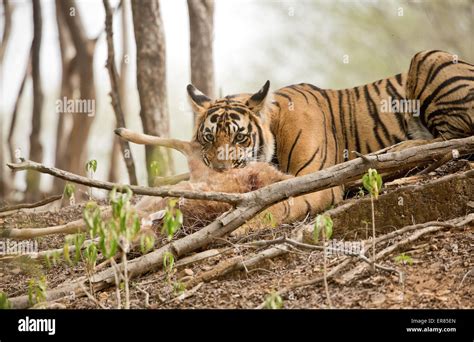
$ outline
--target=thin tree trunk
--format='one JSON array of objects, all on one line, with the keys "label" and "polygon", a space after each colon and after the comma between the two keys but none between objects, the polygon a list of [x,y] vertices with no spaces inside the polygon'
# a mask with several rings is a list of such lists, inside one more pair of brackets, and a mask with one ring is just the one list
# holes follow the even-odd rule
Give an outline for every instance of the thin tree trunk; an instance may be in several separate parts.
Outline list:
[{"label": "thin tree trunk", "polygon": [[[56,0],[56,20],[59,39],[59,45],[61,57],[62,79],[61,84],[61,88],[58,100],[63,102],[64,98],[72,100],[73,96],[74,83],[73,80],[78,78],[74,76],[77,71],[75,67],[76,63],[74,62],[75,50],[72,44],[71,37],[66,24],[63,11],[61,7],[60,0]],[[72,117],[61,111],[57,111],[58,119],[56,135],[55,162],[56,166],[63,169],[68,168],[65,156],[67,152],[68,139],[72,122]],[[64,186],[64,181],[60,179],[55,178],[54,183],[54,194],[62,190]]]},{"label": "thin tree trunk", "polygon": [[[113,15],[108,0],[103,0],[106,13],[106,29],[108,53],[107,64],[107,68],[109,72],[111,87],[111,91],[110,93],[115,114],[117,126],[120,127],[125,127],[125,120],[121,105],[119,93],[119,79],[115,63],[115,59],[113,39]],[[120,141],[120,145],[128,172],[130,184],[137,185],[137,180],[134,161],[128,141],[121,139]]]},{"label": "thin tree trunk", "polygon": [[4,205],[5,204],[2,202],[6,202],[6,197],[9,192],[9,185],[7,180],[5,176],[6,175],[5,168],[5,164],[4,155],[5,145],[3,142],[3,116],[0,116],[0,206]]},{"label": "thin tree trunk", "polygon": [[[93,60],[95,48],[95,41],[86,37],[85,30],[77,7],[74,0],[56,1],[56,4],[62,12],[62,17],[64,18],[76,53],[69,66],[74,72],[69,75],[69,80],[73,75],[78,77],[78,86],[73,79],[73,89],[70,89],[71,95],[75,93],[74,88],[78,89],[80,95],[74,98],[84,101],[91,101],[95,105],[95,99],[96,95],[95,91],[93,67]],[[64,153],[59,155],[65,166],[64,168],[72,172],[85,175],[85,165],[87,161],[87,143],[90,130],[95,114],[95,107],[93,113],[79,112],[60,114],[72,117],[72,129],[68,135],[67,143],[65,145],[67,149]],[[67,100],[72,100],[72,98],[67,98]]]},{"label": "thin tree trunk", "polygon": [[3,68],[3,60],[9,40],[11,31],[12,21],[12,9],[9,0],[3,0],[4,18],[4,24],[3,29],[2,40],[0,46],[0,64]]},{"label": "thin tree trunk", "polygon": [[[8,44],[11,30],[12,20],[12,11],[9,0],[3,0],[4,23],[3,30],[2,39],[0,45],[0,75],[3,76],[3,68],[4,66],[3,61]],[[3,138],[3,128],[4,122],[3,118],[0,118],[0,203],[5,199],[9,191],[9,183],[10,176],[7,180],[7,174],[5,171],[5,159],[4,161],[5,151],[4,150],[7,144],[4,143]]]},{"label": "thin tree trunk", "polygon": [[[122,37],[122,55],[120,68],[119,91],[120,100],[125,117],[125,122],[130,112],[130,108],[127,93],[127,86],[129,81],[130,42],[128,38],[128,33],[130,29],[129,17],[130,9],[130,0],[121,0],[122,7],[121,11]],[[119,138],[115,134],[111,155],[110,166],[108,178],[110,182],[118,182],[119,180],[118,172],[119,168],[120,150]]]},{"label": "thin tree trunk", "polygon": [[213,55],[214,5],[214,0],[187,0],[189,16],[190,30],[190,48],[191,70],[191,83],[205,94],[211,98],[215,96],[214,74]]},{"label": "thin tree trunk", "polygon": [[15,161],[16,157],[15,156],[15,150],[13,146],[13,137],[17,121],[18,111],[23,92],[26,84],[27,80],[31,73],[31,48],[30,53],[28,58],[27,65],[17,96],[11,118],[8,136],[7,138],[7,142],[10,158],[11,161]]},{"label": "thin tree trunk", "polygon": [[[166,78],[165,40],[159,4],[158,0],[143,1],[133,0],[132,7],[134,30],[137,49],[137,83],[141,107],[140,114],[142,121],[144,133],[164,137],[169,136],[169,119],[167,103]],[[161,176],[173,173],[173,165],[170,152],[155,146],[146,146],[145,150],[149,184],[153,184],[153,176]],[[158,163],[159,169],[156,174],[152,174],[151,165],[154,160]]]},{"label": "thin tree trunk", "polygon": [[[29,158],[42,163],[43,155],[43,149],[40,140],[41,125],[43,102],[43,95],[41,87],[40,54],[42,35],[42,16],[40,0],[33,0],[33,18],[34,32],[32,48],[32,69],[33,91],[33,105],[32,128],[30,136],[30,149]],[[27,187],[26,200],[35,200],[39,198],[40,176],[34,172],[27,172]]]}]

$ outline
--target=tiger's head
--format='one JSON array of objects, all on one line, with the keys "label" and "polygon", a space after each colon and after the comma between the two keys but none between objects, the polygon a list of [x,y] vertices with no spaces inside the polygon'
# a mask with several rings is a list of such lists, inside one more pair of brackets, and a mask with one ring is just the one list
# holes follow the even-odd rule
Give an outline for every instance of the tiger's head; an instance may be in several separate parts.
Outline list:
[{"label": "tiger's head", "polygon": [[202,159],[207,166],[218,171],[223,171],[227,169],[243,167],[252,161],[270,162],[274,152],[274,139],[264,112],[265,105],[271,82],[267,81],[263,87],[255,94],[247,94],[231,95],[220,99],[212,100],[197,89],[191,84],[187,86],[187,90],[193,111],[196,115],[195,130],[193,140],[198,142],[202,147]]}]

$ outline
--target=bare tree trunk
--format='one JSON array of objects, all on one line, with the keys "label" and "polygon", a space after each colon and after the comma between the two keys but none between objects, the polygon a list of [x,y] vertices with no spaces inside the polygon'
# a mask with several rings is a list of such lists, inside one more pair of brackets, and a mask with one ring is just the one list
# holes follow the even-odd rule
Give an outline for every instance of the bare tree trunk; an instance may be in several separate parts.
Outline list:
[{"label": "bare tree trunk", "polygon": [[[112,104],[114,109],[116,120],[117,127],[125,127],[125,121],[119,94],[119,79],[115,63],[115,59],[113,39],[113,15],[108,0],[103,0],[106,13],[106,29],[108,53],[107,64],[107,68],[109,72],[111,86],[111,90],[110,94],[112,99]],[[134,162],[129,143],[121,139],[120,141],[120,145],[128,172],[130,184],[136,185],[137,181]]]},{"label": "bare tree trunk", "polygon": [[[140,114],[142,121],[144,133],[163,137],[169,136],[169,119],[167,103],[166,78],[165,40],[159,4],[158,0],[141,1],[133,0],[132,7],[134,28],[137,51],[137,82],[141,107]],[[159,169],[156,175],[161,176],[173,173],[173,165],[170,152],[155,146],[146,146],[145,150],[149,184],[153,184],[153,175],[150,168],[153,161],[158,163]]]},{"label": "bare tree trunk", "polygon": [[9,183],[6,178],[4,154],[5,150],[6,144],[3,143],[3,116],[0,116],[0,205],[1,207],[4,203],[2,202],[6,202],[6,198],[9,191]]},{"label": "bare tree trunk", "polygon": [[11,31],[12,19],[12,11],[11,6],[9,0],[3,0],[4,18],[4,24],[1,44],[0,45],[0,65],[4,66],[3,65],[3,60],[9,40],[10,35]]},{"label": "bare tree trunk", "polygon": [[[33,105],[32,130],[30,136],[30,148],[29,159],[41,162],[43,158],[43,149],[40,141],[41,123],[43,103],[43,95],[41,87],[40,54],[42,35],[42,16],[40,0],[33,0],[33,17],[34,33],[32,47],[32,69],[33,91]],[[39,198],[39,194],[40,176],[34,172],[27,172],[27,187],[26,200],[35,200]]]},{"label": "bare tree trunk", "polygon": [[[128,33],[130,29],[130,25],[128,16],[130,12],[130,0],[121,0],[122,7],[121,13],[122,35],[122,55],[120,68],[119,91],[120,100],[125,117],[125,121],[130,112],[129,101],[126,92],[129,78],[130,42],[128,38]],[[114,134],[114,141],[111,154],[110,166],[108,178],[110,182],[119,182],[118,175],[120,153],[120,149],[119,138]]]},{"label": "bare tree trunk", "polygon": [[[58,156],[64,164],[66,169],[79,174],[85,174],[85,165],[87,161],[87,142],[90,130],[95,114],[95,99],[96,95],[95,91],[93,67],[93,60],[95,48],[95,40],[86,38],[84,26],[74,0],[64,0],[55,2],[62,14],[62,17],[66,23],[71,40],[75,50],[75,55],[72,59],[69,66],[70,73],[68,75],[70,83],[73,82],[72,89],[69,89],[71,97],[75,93],[74,88],[78,87],[79,95],[75,98],[84,101],[91,101],[94,106],[94,113],[85,113],[87,112],[61,114],[61,115],[72,116],[72,128],[69,134],[65,133],[68,137],[65,150]],[[78,86],[76,83],[76,77],[78,80]],[[74,74],[74,79],[70,79]],[[67,100],[72,100],[72,98],[67,98]]]},{"label": "bare tree trunk", "polygon": [[25,85],[31,73],[31,48],[28,59],[27,65],[17,96],[11,118],[7,142],[10,158],[11,161],[15,161],[16,157],[15,156],[15,150],[13,146],[13,137],[17,121],[18,110],[24,89],[25,89]]},{"label": "bare tree trunk", "polygon": [[[3,76],[3,60],[5,53],[9,40],[11,29],[12,19],[12,12],[9,0],[3,0],[4,22],[2,40],[0,44],[0,75]],[[0,203],[5,199],[9,191],[9,179],[12,178],[6,175],[5,168],[5,161],[4,159],[6,143],[4,143],[3,136],[3,128],[4,122],[3,118],[0,118]]]},{"label": "bare tree trunk", "polygon": [[[64,98],[72,100],[74,87],[73,80],[78,77],[74,77],[76,71],[75,68],[76,63],[74,63],[75,50],[72,43],[70,34],[68,30],[63,11],[61,7],[60,0],[56,0],[56,18],[59,41],[59,45],[61,57],[62,78],[59,99],[62,102]],[[68,139],[70,129],[72,126],[72,117],[63,112],[59,111],[57,112],[58,118],[56,136],[55,165],[60,168],[67,168],[65,157],[67,150]],[[55,178],[54,183],[54,188],[53,192],[58,193],[64,186],[64,181],[60,179]],[[67,125],[69,130],[67,130]]]},{"label": "bare tree trunk", "polygon": [[205,94],[211,98],[215,96],[213,55],[214,5],[214,0],[187,0],[189,16],[190,30],[190,46],[191,68],[191,83]]}]

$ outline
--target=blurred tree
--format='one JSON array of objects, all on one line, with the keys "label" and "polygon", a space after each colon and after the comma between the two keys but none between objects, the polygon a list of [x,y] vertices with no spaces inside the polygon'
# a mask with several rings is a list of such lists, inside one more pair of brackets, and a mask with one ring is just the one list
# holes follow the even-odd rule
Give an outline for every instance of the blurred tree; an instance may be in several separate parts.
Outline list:
[{"label": "blurred tree", "polygon": [[[111,100],[115,115],[117,128],[122,127],[126,127],[124,115],[121,103],[120,88],[120,82],[115,62],[115,56],[113,36],[113,13],[108,0],[103,0],[106,14],[106,18],[105,20],[108,54],[106,67],[107,67],[109,74],[111,91],[110,92]],[[119,141],[121,149],[122,155],[124,157],[129,177],[129,183],[133,185],[137,185],[137,180],[134,161],[131,149],[128,141],[121,139]]]},{"label": "blurred tree", "polygon": [[[130,111],[130,106],[128,97],[126,92],[129,78],[130,43],[127,35],[130,29],[129,17],[128,16],[130,12],[130,0],[121,0],[121,38],[122,52],[120,68],[119,91],[120,100],[123,111],[125,114],[125,120]],[[108,178],[111,182],[119,182],[119,169],[120,151],[119,138],[114,135],[114,140],[111,155],[110,166]]]},{"label": "blurred tree", "polygon": [[[34,30],[32,48],[32,69],[33,91],[33,103],[32,126],[30,137],[30,146],[29,159],[41,163],[43,158],[43,148],[40,139],[43,102],[43,94],[41,86],[40,55],[42,36],[42,16],[40,0],[33,0],[33,24]],[[26,200],[37,200],[40,196],[39,188],[40,182],[40,173],[29,170],[27,172],[27,179]]]},{"label": "blurred tree", "polygon": [[[2,40],[0,44],[0,76],[3,72],[3,59],[9,40],[11,29],[12,19],[12,11],[9,0],[3,0],[4,23],[3,28]],[[7,197],[9,187],[9,183],[7,179],[7,175],[4,164],[5,160],[4,156],[6,144],[4,144],[3,137],[3,119],[0,119],[0,181],[0,202]]]},{"label": "blurred tree", "polygon": [[3,117],[4,116],[0,117],[0,143],[1,141],[0,152],[0,206],[3,205],[3,202],[6,201],[7,194],[9,193],[9,188],[7,180],[5,175],[6,175],[4,155],[3,132]]},{"label": "blurred tree", "polygon": [[212,98],[215,96],[214,75],[213,53],[214,7],[214,0],[187,0],[189,16],[190,28],[190,48],[191,70],[191,83],[208,96]]},{"label": "blurred tree", "polygon": [[[87,38],[79,10],[76,5],[74,0],[57,0],[56,4],[61,12],[61,19],[58,19],[58,26],[62,26],[62,20],[64,20],[65,28],[58,28],[60,33],[60,45],[61,43],[61,29],[63,33],[63,40],[61,49],[70,47],[66,37],[70,37],[71,45],[74,49],[74,56],[69,60],[70,56],[64,50],[64,55],[62,54],[63,66],[63,74],[65,69],[67,79],[63,78],[62,86],[67,87],[60,90],[71,97],[66,97],[67,100],[79,99],[81,102],[88,101],[95,104],[96,94],[94,80],[93,60],[96,43],[96,39],[91,39]],[[64,117],[58,128],[58,135],[62,136],[57,141],[57,150],[59,147],[59,152],[56,156],[56,160],[61,168],[80,175],[85,175],[85,165],[87,161],[87,141],[95,113],[75,112],[71,114],[68,110],[67,114],[63,113],[57,113]],[[72,126],[69,131],[66,128],[71,125],[66,125],[66,120],[72,121]],[[60,101],[64,100],[63,96]],[[66,140],[65,144],[61,143]]]},{"label": "blurred tree", "polygon": [[[144,133],[164,137],[169,136],[169,117],[167,99],[166,80],[165,38],[163,30],[163,23],[161,18],[159,0],[144,1],[132,0],[132,8],[134,29],[137,51],[137,83],[141,107],[140,114],[142,121]],[[170,151],[156,146],[146,146],[145,150],[148,176],[148,184],[153,185],[154,176],[159,176],[171,174],[174,169]],[[151,168],[153,160],[157,162],[158,168]]]},{"label": "blurred tree", "polygon": [[[55,4],[56,12],[56,22],[57,26],[61,59],[61,68],[62,72],[60,93],[59,98],[61,100],[65,98],[72,99],[73,95],[74,84],[77,79],[77,69],[74,62],[75,52],[67,25],[64,16],[64,12],[60,4],[61,0],[56,0]],[[67,168],[65,156],[67,149],[67,142],[68,136],[65,131],[66,126],[72,125],[72,118],[61,111],[58,115],[58,120],[56,134],[55,163],[58,168],[62,169]],[[61,179],[55,177],[54,182],[54,192],[60,192],[64,187],[65,182]]]},{"label": "blurred tree", "polygon": [[1,43],[0,44],[0,65],[4,66],[3,65],[3,60],[9,40],[10,35],[11,31],[12,21],[12,9],[9,0],[3,0],[4,19],[4,23]]}]

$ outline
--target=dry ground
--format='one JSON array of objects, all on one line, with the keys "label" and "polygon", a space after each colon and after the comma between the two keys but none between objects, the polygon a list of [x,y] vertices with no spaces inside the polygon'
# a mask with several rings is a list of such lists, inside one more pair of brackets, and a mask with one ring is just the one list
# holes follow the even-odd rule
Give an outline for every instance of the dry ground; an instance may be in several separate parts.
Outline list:
[{"label": "dry ground", "polygon": [[[401,250],[379,262],[403,272],[405,279],[401,284],[397,276],[383,271],[367,272],[349,284],[341,285],[337,276],[329,282],[329,291],[335,308],[474,308],[474,228],[472,224],[462,229],[441,231],[421,238],[405,250]],[[161,270],[140,276],[131,280],[131,307],[137,308],[255,308],[263,302],[269,293],[301,280],[322,276],[322,251],[311,252],[293,249],[288,254],[262,263],[253,269],[234,272],[202,284],[193,294],[180,300],[177,285],[215,267],[221,261],[236,256],[245,257],[255,252],[255,248],[249,248],[241,244],[253,240],[272,239],[289,234],[293,227],[285,226],[261,231],[256,235],[243,238],[231,237],[216,242],[215,248],[229,247],[227,252],[210,258],[202,262],[178,268],[170,275]],[[28,280],[45,273],[49,289],[84,275],[83,265],[70,266],[63,264],[50,268],[25,258],[0,262],[0,289],[10,297],[27,294]],[[0,219],[0,225],[7,227],[39,227],[67,222],[81,217],[83,206],[79,205],[54,212],[32,213],[21,212]],[[326,308],[328,304],[322,283],[299,288],[283,296],[283,308]],[[69,297],[59,301],[61,308],[97,308],[98,304],[86,297],[75,298]],[[115,288],[110,288],[96,293],[97,301],[106,308],[116,308]],[[63,235],[39,238],[39,250],[61,247],[64,241]],[[395,257],[403,252],[411,257],[412,265],[395,262]],[[437,178],[456,169],[452,165],[433,174],[431,178]],[[329,258],[329,266],[340,260],[340,256]],[[390,215],[390,208],[383,208],[385,215]],[[394,239],[386,242],[387,246],[398,241]],[[446,203],[446,206],[456,206],[458,203]],[[380,244],[379,249],[386,247]]]}]

